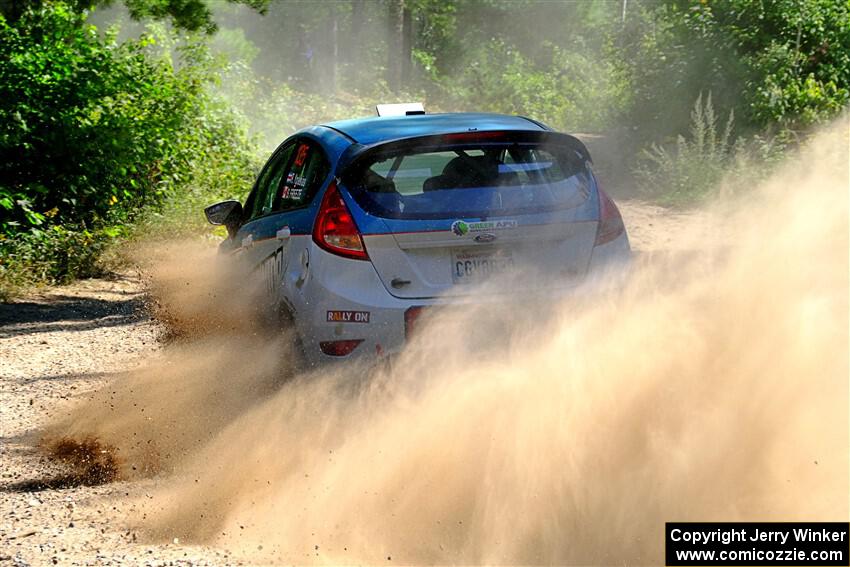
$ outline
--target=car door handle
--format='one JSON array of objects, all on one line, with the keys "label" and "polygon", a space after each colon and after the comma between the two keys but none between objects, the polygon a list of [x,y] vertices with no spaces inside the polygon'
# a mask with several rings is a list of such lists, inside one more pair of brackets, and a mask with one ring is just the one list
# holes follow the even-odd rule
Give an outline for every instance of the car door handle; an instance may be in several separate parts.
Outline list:
[{"label": "car door handle", "polygon": [[276,232],[276,238],[279,240],[283,240],[289,238],[291,235],[291,231],[290,227],[286,226],[287,227],[283,227]]},{"label": "car door handle", "polygon": [[391,280],[391,286],[394,288],[399,288],[403,287],[412,283],[410,280],[406,280],[398,277]]}]

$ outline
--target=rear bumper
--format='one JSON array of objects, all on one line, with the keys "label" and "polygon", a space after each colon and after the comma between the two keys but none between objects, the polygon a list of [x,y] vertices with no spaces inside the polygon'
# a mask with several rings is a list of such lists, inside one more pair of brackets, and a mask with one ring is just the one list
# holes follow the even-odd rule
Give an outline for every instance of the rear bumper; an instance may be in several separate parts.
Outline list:
[{"label": "rear bumper", "polygon": [[[338,257],[314,246],[310,251],[311,271],[298,301],[292,302],[296,310],[295,324],[303,345],[304,355],[308,364],[314,366],[343,361],[364,360],[376,361],[396,354],[404,348],[406,330],[405,313],[409,308],[458,305],[505,304],[506,292],[489,293],[484,289],[481,294],[433,298],[404,299],[393,296],[386,289],[371,262]],[[566,285],[551,289],[544,288],[523,294],[522,301],[545,301],[549,303],[575,294],[580,286],[584,292],[621,285],[630,266],[631,254],[627,237],[624,233],[617,239],[594,249],[587,275]],[[360,341],[348,354],[337,356],[327,353],[328,345],[341,341]],[[515,297],[516,293],[508,293],[508,297]]]}]

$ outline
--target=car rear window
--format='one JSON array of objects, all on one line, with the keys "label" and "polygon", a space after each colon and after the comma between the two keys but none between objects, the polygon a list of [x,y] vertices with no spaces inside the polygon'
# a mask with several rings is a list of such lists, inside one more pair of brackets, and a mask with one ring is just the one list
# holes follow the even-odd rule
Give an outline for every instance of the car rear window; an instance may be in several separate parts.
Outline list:
[{"label": "car rear window", "polygon": [[510,143],[490,143],[474,146],[415,148],[396,152],[379,154],[355,165],[345,181],[360,206],[372,214],[390,218],[441,218],[461,216],[486,216],[555,210],[577,206],[589,198],[590,174],[588,165],[578,152],[566,146]]}]

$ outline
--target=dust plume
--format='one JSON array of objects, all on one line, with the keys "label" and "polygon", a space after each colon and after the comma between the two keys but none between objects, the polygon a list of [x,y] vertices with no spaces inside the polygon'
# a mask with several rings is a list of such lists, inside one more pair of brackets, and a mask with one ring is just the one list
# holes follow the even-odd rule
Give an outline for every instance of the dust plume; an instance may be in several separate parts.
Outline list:
[{"label": "dust plume", "polygon": [[138,244],[128,253],[148,276],[149,310],[163,326],[164,351],[140,368],[114,377],[108,386],[90,395],[86,402],[44,430],[42,445],[55,454],[54,447],[67,445],[72,438],[107,444],[116,467],[115,477],[134,478],[172,471],[175,464],[201,448],[235,418],[260,400],[266,400],[296,368],[294,344],[290,331],[272,316],[257,312],[259,287],[232,272],[234,266],[217,256],[215,249],[202,242],[166,243],[158,241]]},{"label": "dust plume", "polygon": [[149,300],[148,307],[154,317],[164,325],[167,339],[208,337],[232,334],[255,334],[262,322],[255,308],[261,293],[260,285],[245,278],[205,240],[174,242],[157,240],[136,242],[126,256],[146,274]]},{"label": "dust plume", "polygon": [[265,563],[661,564],[665,521],[835,521],[848,518],[848,131],[846,118],[821,135],[761,187],[714,205],[716,224],[691,238],[697,255],[654,255],[637,261],[624,287],[595,294],[594,281],[570,300],[538,306],[468,308],[434,313],[390,369],[371,373],[343,366],[275,382],[287,358],[275,355],[283,341],[229,336],[208,337],[165,352],[163,363],[126,382],[122,404],[148,400],[146,415],[105,409],[106,396],[84,408],[69,425],[78,435],[90,434],[131,455],[139,432],[172,449],[170,465],[141,522],[152,537],[218,543]]}]

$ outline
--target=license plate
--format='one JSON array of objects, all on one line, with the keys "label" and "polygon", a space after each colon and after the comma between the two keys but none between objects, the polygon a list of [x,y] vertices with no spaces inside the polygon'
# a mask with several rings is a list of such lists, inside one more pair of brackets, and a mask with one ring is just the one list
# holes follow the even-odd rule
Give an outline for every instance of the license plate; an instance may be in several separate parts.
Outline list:
[{"label": "license plate", "polygon": [[501,274],[512,272],[514,268],[514,261],[510,250],[489,250],[475,249],[473,250],[462,250],[452,251],[452,278],[454,283],[458,284],[480,282]]}]

